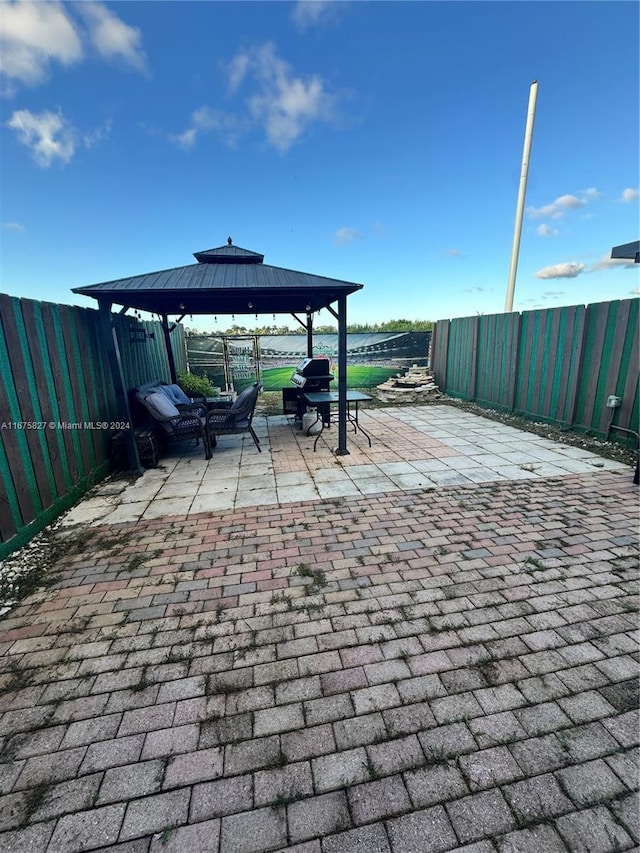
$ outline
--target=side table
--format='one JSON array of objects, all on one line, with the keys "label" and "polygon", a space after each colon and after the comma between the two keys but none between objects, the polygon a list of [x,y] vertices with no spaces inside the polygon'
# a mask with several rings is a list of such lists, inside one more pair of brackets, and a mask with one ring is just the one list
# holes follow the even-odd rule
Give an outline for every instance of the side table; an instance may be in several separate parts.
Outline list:
[{"label": "side table", "polygon": [[[161,451],[161,444],[155,432],[151,429],[135,428],[134,434],[141,464],[147,468],[157,467]],[[118,431],[111,438],[111,456],[115,470],[126,470],[128,466],[125,445],[125,431]]]}]

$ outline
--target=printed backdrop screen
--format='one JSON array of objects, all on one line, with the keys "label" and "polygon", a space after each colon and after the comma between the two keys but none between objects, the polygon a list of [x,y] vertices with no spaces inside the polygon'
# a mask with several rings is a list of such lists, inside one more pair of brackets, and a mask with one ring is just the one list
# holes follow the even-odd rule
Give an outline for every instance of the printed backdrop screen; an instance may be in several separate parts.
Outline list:
[{"label": "printed backdrop screen", "polygon": [[[187,337],[187,354],[190,370],[197,374],[206,374],[216,387],[240,390],[258,379],[263,382],[265,390],[277,391],[284,387],[292,387],[290,379],[296,367],[306,355],[307,335],[269,335],[237,337],[196,335]],[[421,366],[428,365],[431,332],[414,332],[347,334],[347,381],[350,388],[372,388],[415,364]],[[329,357],[332,371],[337,375],[338,334],[319,334],[314,336],[314,355],[325,355]]]}]

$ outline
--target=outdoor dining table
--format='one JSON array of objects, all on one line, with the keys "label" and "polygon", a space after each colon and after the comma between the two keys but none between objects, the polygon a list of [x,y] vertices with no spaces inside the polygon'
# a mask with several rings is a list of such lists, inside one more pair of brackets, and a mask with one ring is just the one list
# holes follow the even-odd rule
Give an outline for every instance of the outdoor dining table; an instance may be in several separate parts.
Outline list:
[{"label": "outdoor dining table", "polygon": [[[318,423],[322,426],[316,436],[313,449],[315,453],[318,441],[325,428],[331,426],[331,406],[339,403],[339,391],[327,391],[325,392],[311,392],[304,394],[304,399],[308,405],[317,407],[317,419],[305,430],[308,436]],[[359,402],[371,401],[372,397],[359,391],[347,390],[346,394],[347,410],[347,419],[353,426],[355,432],[361,432],[367,439],[370,447],[372,446],[370,434],[359,424],[358,411]],[[352,402],[354,407],[352,412],[351,406]]]}]

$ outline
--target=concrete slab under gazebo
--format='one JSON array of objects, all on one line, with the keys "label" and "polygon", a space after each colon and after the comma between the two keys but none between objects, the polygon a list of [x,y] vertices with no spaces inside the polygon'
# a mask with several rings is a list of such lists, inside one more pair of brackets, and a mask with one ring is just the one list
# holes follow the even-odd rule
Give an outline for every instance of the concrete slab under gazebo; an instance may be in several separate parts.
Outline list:
[{"label": "concrete slab under gazebo", "polygon": [[[264,255],[236,246],[229,237],[226,245],[194,253],[197,263],[72,289],[75,293],[95,298],[98,302],[104,341],[111,367],[120,419],[130,422],[129,403],[122,370],[118,343],[112,323],[112,305],[122,306],[120,314],[131,308],[160,315],[172,381],[176,382],[176,371],[170,340],[172,325],[169,318],[175,316],[178,323],[187,315],[291,314],[307,331],[307,356],[313,356],[313,314],[325,307],[336,319],[338,328],[338,455],[347,454],[347,310],[347,296],[363,288],[362,284],[339,280],[264,264]],[[129,467],[133,470],[142,470],[132,429],[127,436],[127,451]]]}]

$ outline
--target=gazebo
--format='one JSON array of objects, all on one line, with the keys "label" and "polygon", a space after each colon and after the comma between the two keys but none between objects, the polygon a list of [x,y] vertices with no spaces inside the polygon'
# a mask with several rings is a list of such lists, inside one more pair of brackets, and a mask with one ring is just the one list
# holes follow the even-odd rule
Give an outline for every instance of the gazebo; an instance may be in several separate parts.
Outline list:
[{"label": "gazebo", "polygon": [[[120,419],[131,422],[128,399],[123,375],[118,344],[112,321],[112,304],[122,306],[120,314],[132,308],[160,315],[172,381],[176,382],[176,368],[170,343],[171,325],[169,317],[175,317],[179,323],[186,315],[290,314],[306,329],[308,357],[313,356],[313,314],[324,307],[337,319],[338,329],[338,455],[348,454],[347,444],[346,363],[347,296],[361,289],[364,285],[263,264],[264,255],[234,245],[229,236],[226,245],[194,253],[197,263],[77,288],[72,292],[95,298],[98,302],[103,338],[110,362]],[[141,470],[134,436],[130,430],[127,444],[128,460],[132,470]]]}]

